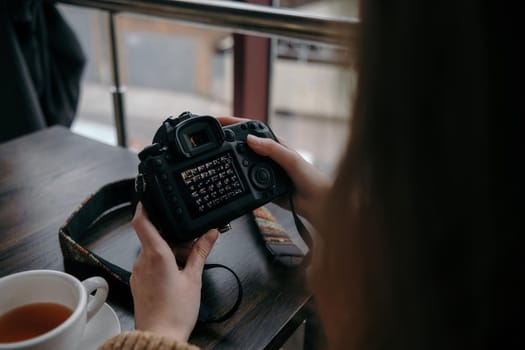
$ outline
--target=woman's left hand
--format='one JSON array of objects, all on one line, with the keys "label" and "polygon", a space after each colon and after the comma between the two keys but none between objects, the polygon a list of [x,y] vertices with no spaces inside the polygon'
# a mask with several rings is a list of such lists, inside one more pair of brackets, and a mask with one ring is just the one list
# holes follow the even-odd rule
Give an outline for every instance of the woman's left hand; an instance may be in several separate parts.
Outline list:
[{"label": "woman's left hand", "polygon": [[130,282],[134,302],[135,324],[136,329],[150,331],[180,341],[187,341],[196,323],[199,311],[202,281],[202,273],[205,261],[218,237],[218,230],[211,230],[194,241],[185,265],[182,269],[177,265],[175,254],[147,217],[143,207],[139,202],[132,222],[133,226],[142,245],[141,251],[134,264]]}]

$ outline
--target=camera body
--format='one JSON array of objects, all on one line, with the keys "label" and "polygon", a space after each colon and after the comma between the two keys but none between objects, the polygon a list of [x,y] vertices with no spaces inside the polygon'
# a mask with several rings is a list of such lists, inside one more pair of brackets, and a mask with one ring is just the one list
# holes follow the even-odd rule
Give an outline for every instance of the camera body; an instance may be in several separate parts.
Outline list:
[{"label": "camera body", "polygon": [[210,116],[199,116],[186,111],[176,118],[171,117],[165,120],[154,136],[153,143],[139,153],[139,174],[136,181],[135,190],[141,193],[140,197],[150,219],[167,241],[172,242],[188,241],[201,235],[211,228],[220,228],[228,225],[230,221],[276,198],[291,192],[292,182],[282,168],[270,159],[256,154],[246,145],[246,138],[248,134],[277,140],[271,129],[260,121],[250,121],[222,127],[216,119]]}]

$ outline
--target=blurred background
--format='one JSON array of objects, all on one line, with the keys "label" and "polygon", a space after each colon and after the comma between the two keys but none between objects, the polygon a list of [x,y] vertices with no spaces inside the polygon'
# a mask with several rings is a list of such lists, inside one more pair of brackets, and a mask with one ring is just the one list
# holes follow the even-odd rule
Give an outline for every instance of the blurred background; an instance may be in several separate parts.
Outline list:
[{"label": "blurred background", "polygon": [[[123,13],[115,15],[115,22],[120,79],[125,89],[125,100],[127,147],[136,152],[151,142],[153,135],[164,119],[187,110],[197,114],[222,115],[233,115],[234,73],[234,34],[222,30],[148,16]],[[268,115],[237,115],[246,117],[266,119],[275,132],[307,159],[328,173],[333,172],[346,139],[348,118],[351,107],[349,100],[356,80],[354,68],[347,64],[347,55],[341,47],[282,38],[271,38],[270,69],[262,73],[268,75]],[[87,58],[82,87],[80,104],[72,131],[110,144],[117,144],[110,89],[113,85],[109,37],[108,12],[60,3],[59,8],[77,35]],[[315,14],[358,17],[357,0],[276,0],[272,5]],[[244,69],[245,74],[257,73],[262,66],[248,63]],[[257,96],[248,97],[246,104],[257,104]]]}]

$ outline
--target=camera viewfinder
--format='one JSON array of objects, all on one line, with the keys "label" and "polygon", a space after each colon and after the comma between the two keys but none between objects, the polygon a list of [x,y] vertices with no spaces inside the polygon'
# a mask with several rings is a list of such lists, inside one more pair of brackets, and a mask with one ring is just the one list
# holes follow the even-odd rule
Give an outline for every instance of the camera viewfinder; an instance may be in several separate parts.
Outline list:
[{"label": "camera viewfinder", "polygon": [[190,135],[189,138],[190,144],[194,147],[198,147],[210,141],[209,137],[207,134],[206,130],[202,130],[200,131]]}]

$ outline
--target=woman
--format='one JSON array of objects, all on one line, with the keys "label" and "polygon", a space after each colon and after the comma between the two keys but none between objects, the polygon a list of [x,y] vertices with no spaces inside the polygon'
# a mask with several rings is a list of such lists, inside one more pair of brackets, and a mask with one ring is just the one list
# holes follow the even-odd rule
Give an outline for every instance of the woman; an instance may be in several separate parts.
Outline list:
[{"label": "woman", "polygon": [[[524,321],[521,253],[516,226],[520,216],[513,213],[524,178],[518,171],[519,158],[511,157],[519,145],[523,105],[516,86],[521,86],[524,60],[520,50],[518,11],[508,3],[464,1],[426,3],[414,0],[387,2],[370,0],[362,3],[362,31],[357,102],[351,124],[351,135],[333,186],[293,151],[269,140],[250,137],[248,143],[254,151],[270,157],[283,166],[292,178],[297,190],[294,200],[299,213],[311,221],[323,237],[326,252],[319,263],[323,281],[313,277],[313,286],[329,349],[431,349],[500,348],[505,344],[519,344]],[[202,266],[218,234],[212,230],[195,242],[185,270],[178,271],[171,251],[158,235],[140,207],[133,222],[144,248],[134,268],[132,286],[135,299],[137,329],[152,333],[137,332],[121,335],[105,344],[109,350],[116,341],[151,338],[184,350],[197,316]],[[157,298],[159,285],[166,294],[160,299],[150,298],[149,288],[154,285]],[[311,204],[324,202],[323,210],[319,213]],[[183,299],[185,303],[168,308],[164,305]],[[224,118],[220,122],[231,123],[234,119]]]}]

